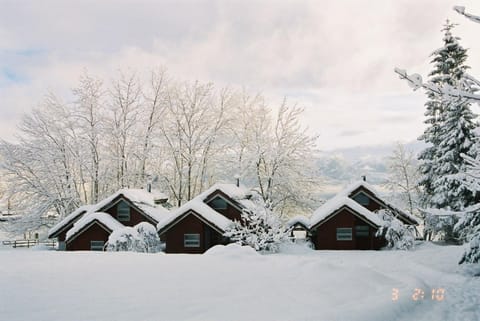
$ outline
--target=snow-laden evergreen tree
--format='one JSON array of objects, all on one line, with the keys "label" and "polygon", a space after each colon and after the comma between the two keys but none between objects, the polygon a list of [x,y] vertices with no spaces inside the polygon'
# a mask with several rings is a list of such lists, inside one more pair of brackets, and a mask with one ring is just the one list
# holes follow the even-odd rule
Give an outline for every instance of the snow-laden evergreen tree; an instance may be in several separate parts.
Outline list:
[{"label": "snow-laden evergreen tree", "polygon": [[[427,110],[425,114],[428,118],[425,122],[429,125],[420,139],[430,145],[418,156],[421,161],[420,170],[423,176],[420,183],[424,191],[423,207],[444,208],[454,210],[461,210],[474,202],[474,195],[454,176],[465,169],[465,162],[461,155],[464,154],[474,157],[472,146],[476,139],[474,130],[477,126],[475,117],[470,108],[470,103],[467,99],[459,98],[455,100],[449,99],[430,91],[428,95],[429,100],[426,104]],[[469,67],[465,65],[467,57],[467,51],[458,42],[460,38],[453,36],[451,31],[454,25],[447,20],[442,31],[444,31],[444,45],[433,53],[434,70],[430,74],[430,81],[434,84],[441,86],[446,85],[458,87],[468,92],[475,91],[464,81],[464,75]]]},{"label": "snow-laden evergreen tree", "polygon": [[279,251],[279,247],[282,243],[291,242],[289,235],[290,235],[290,230],[285,228],[277,215],[271,211],[269,204],[264,204],[261,200],[257,200],[255,208],[244,209],[241,215],[242,222],[235,221],[233,226],[223,234],[240,245],[249,245],[257,251],[274,253]]},{"label": "snow-laden evergreen tree", "polygon": [[[465,103],[480,102],[480,95],[472,91],[470,87],[480,88],[480,81],[475,78],[464,71],[461,81],[451,84],[446,83],[442,87],[432,81],[423,82],[421,76],[417,74],[408,74],[404,69],[395,68],[395,72],[400,75],[400,78],[405,79],[414,90],[422,88],[429,93],[438,95],[444,101],[453,104],[461,105]],[[466,208],[460,214],[460,218],[454,229],[459,235],[461,239],[465,239],[469,242],[463,255],[459,263],[476,263],[480,262],[480,211],[477,204]],[[480,154],[476,152],[473,157],[466,154],[461,155],[468,165],[466,169],[461,171],[455,175],[459,179],[464,179],[467,188],[474,194],[480,192]],[[454,10],[460,14],[475,22],[480,23],[480,17],[466,12],[464,7],[455,5]],[[475,140],[475,147],[471,151],[478,151],[479,146],[479,142]]]},{"label": "snow-laden evergreen tree", "polygon": [[[462,155],[475,157],[475,151],[473,147],[477,139],[475,132],[477,125],[475,120],[476,116],[472,113],[470,100],[460,97],[453,99],[429,90],[427,93],[429,100],[426,104],[427,128],[424,133],[419,139],[430,145],[419,155],[421,177],[420,184],[423,188],[424,194],[422,205],[426,208],[442,209],[460,211],[471,205],[475,202],[475,196],[456,175],[466,169],[466,163]],[[453,36],[451,31],[454,25],[447,21],[442,30],[444,34],[444,45],[433,53],[434,70],[430,74],[430,82],[438,86],[450,86],[471,93],[475,91],[470,82],[465,80],[466,72],[469,67],[465,64],[467,57],[467,50],[459,44],[459,37]],[[452,217],[451,226],[447,224],[442,234],[450,241],[455,239],[453,226],[456,222],[455,217]],[[433,226],[428,226],[428,222],[433,220],[426,220],[426,230],[432,230]]]}]

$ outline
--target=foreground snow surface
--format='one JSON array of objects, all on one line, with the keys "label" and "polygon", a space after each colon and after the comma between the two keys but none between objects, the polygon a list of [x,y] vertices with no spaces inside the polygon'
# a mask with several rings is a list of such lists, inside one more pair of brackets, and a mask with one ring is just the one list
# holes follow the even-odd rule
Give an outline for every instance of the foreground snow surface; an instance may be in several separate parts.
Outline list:
[{"label": "foreground snow surface", "polygon": [[[480,320],[480,277],[473,277],[471,268],[459,267],[456,263],[463,249],[459,247],[424,244],[412,252],[390,251],[291,251],[287,254],[261,255],[249,250],[236,247],[214,249],[205,255],[179,255],[120,253],[64,252],[4,249],[0,251],[0,320],[70,320],[167,320],[194,320],[209,321],[250,320],[254,321],[279,320],[456,320],[468,321]],[[445,288],[443,301],[431,300],[431,289]],[[415,287],[425,290],[424,299],[412,300]],[[392,288],[398,289],[399,300],[392,301]]]}]

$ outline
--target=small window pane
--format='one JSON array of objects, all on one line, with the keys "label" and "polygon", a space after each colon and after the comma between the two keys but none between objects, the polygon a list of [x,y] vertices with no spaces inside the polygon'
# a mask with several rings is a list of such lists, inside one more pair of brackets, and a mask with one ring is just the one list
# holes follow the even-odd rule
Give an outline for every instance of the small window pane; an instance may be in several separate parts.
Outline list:
[{"label": "small window pane", "polygon": [[369,226],[355,226],[355,233],[356,237],[368,237],[369,235]]},{"label": "small window pane", "polygon": [[364,193],[360,193],[354,197],[354,200],[358,203],[362,205],[369,205],[370,201],[370,198],[366,195]]},{"label": "small window pane", "polygon": [[90,241],[90,250],[93,251],[103,251],[104,245],[104,241]]},{"label": "small window pane", "polygon": [[352,228],[337,228],[336,230],[336,234],[337,240],[341,241],[345,241],[352,240]]},{"label": "small window pane", "polygon": [[224,199],[220,197],[217,197],[210,202],[212,208],[218,210],[223,209],[227,209],[227,203]]},{"label": "small window pane", "polygon": [[130,221],[130,207],[126,202],[122,201],[120,201],[117,206],[117,219],[120,221]]},{"label": "small window pane", "polygon": [[200,247],[200,234],[184,234],[184,247]]}]

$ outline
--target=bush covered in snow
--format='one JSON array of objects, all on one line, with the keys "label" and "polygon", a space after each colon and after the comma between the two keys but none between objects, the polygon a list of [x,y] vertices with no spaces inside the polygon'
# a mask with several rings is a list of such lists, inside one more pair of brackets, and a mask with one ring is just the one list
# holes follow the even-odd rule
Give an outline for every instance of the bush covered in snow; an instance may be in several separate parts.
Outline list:
[{"label": "bush covered in snow", "polygon": [[384,223],[378,230],[376,236],[382,236],[386,239],[388,248],[402,250],[408,250],[414,248],[415,238],[415,228],[412,226],[403,224],[402,222],[395,218],[393,214],[389,211],[385,210],[382,210],[378,212],[379,217],[381,217]]},{"label": "bush covered in snow", "polygon": [[240,245],[249,245],[257,251],[276,253],[279,249],[279,245],[285,242],[291,242],[289,235],[290,231],[284,228],[279,219],[270,209],[263,205],[259,205],[251,209],[244,209],[241,215],[242,222],[235,221],[233,226],[223,234]]},{"label": "bush covered in snow", "polygon": [[127,251],[138,252],[155,253],[160,251],[160,240],[155,227],[149,223],[145,222],[142,222],[133,227],[126,227],[113,231],[109,237],[106,247],[107,251]]}]

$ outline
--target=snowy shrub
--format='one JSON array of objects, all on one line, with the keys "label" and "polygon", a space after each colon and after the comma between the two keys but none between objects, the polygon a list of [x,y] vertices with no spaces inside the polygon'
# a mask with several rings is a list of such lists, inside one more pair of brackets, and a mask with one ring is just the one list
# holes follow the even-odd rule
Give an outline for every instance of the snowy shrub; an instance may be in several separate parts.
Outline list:
[{"label": "snowy shrub", "polygon": [[110,235],[106,247],[106,251],[135,251],[135,243],[138,238],[137,233],[135,229],[131,227],[126,227],[113,231]]},{"label": "snowy shrub", "polygon": [[124,251],[139,252],[154,253],[160,251],[160,240],[154,226],[146,222],[142,222],[133,227],[126,227],[113,231],[109,237],[106,248],[107,251]]},{"label": "snowy shrub", "polygon": [[404,224],[394,217],[393,212],[382,210],[378,212],[379,217],[383,219],[383,225],[377,230],[376,236],[382,236],[386,239],[388,248],[402,250],[408,250],[414,248],[415,236],[415,227]]},{"label": "snowy shrub", "polygon": [[264,206],[260,205],[252,209],[244,209],[241,215],[242,219],[242,222],[235,221],[234,224],[224,235],[237,243],[241,245],[249,245],[257,251],[276,253],[279,249],[280,244],[287,242],[291,242],[289,235],[290,231],[285,229],[278,218],[271,210]]},{"label": "snowy shrub", "polygon": [[151,253],[155,253],[160,251],[160,240],[156,228],[151,224],[146,222],[142,222],[134,226],[138,234],[139,240],[141,240],[140,244],[136,245],[140,247],[143,246],[144,252]]}]

